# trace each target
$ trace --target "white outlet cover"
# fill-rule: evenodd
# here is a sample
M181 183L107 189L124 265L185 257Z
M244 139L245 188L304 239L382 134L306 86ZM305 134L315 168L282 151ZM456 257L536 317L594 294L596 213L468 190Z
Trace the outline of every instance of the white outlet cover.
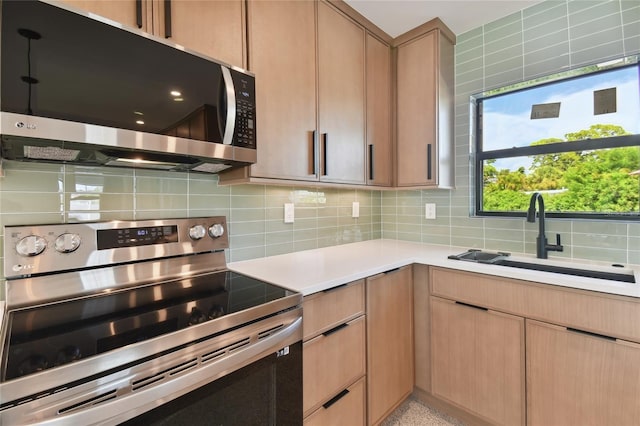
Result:
M425 206L425 218L428 219L436 219L436 204L434 203L426 203Z
M359 202L355 201L352 204L352 217L354 218L358 218L359 216Z
M284 206L284 223L294 223L295 215L294 204L292 203L285 203Z

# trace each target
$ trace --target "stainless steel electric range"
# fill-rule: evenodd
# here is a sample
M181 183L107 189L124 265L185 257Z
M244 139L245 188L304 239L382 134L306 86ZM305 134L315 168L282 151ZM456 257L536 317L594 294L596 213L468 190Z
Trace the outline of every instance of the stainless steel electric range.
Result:
M301 294L226 270L225 249L230 247L225 217L201 218L110 222L33 226L5 226L4 231L5 311L0 331L0 422L3 426L33 424L61 425L166 424L289 425L302 424L302 401Z

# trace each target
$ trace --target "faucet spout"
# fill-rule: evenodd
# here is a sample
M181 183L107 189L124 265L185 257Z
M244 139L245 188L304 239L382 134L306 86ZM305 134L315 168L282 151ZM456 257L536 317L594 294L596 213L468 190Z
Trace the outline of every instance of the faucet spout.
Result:
M539 232L536 241L536 254L538 258L545 259L548 257L548 251L564 251L560 241L560 236L558 233L556 237L557 245L551 245L547 244L547 239L545 233L545 214L544 201L542 195L536 191L531 197L529 208L527 212L527 221L531 223L535 223L536 217L536 203L538 206Z

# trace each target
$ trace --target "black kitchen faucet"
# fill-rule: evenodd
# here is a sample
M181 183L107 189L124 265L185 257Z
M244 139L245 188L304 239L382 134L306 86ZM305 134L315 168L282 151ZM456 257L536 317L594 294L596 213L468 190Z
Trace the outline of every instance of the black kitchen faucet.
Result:
M561 244L561 239L560 234L556 234L556 244L554 245L547 244L547 239L545 235L545 214L543 197L540 193L536 192L531 195L530 204L527 214L527 221L531 223L535 223L536 211L536 202L538 203L539 231L536 241L536 254L538 258L547 259L547 251L556 251L563 252L563 247Z

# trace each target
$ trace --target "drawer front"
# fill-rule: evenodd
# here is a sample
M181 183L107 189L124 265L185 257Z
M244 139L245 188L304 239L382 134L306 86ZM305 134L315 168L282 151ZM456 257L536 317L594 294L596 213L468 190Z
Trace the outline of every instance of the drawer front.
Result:
M551 285L510 279L488 275L436 268L431 268L431 294L520 316L552 323L636 342L640 342L640 301L620 296L609 295Z
M305 415L307 415L361 377L365 375L365 318L362 316L339 327L336 331L330 330L303 344L303 407Z
M327 402L317 410L307 417L304 421L304 426L323 426L332 425L361 426L365 426L365 378L363 377L355 383L339 393L333 398Z
M364 280L358 280L347 285L326 291L313 294L304 298L303 305L303 339L306 340L318 334L331 329L337 325L341 324L363 314L365 310Z

